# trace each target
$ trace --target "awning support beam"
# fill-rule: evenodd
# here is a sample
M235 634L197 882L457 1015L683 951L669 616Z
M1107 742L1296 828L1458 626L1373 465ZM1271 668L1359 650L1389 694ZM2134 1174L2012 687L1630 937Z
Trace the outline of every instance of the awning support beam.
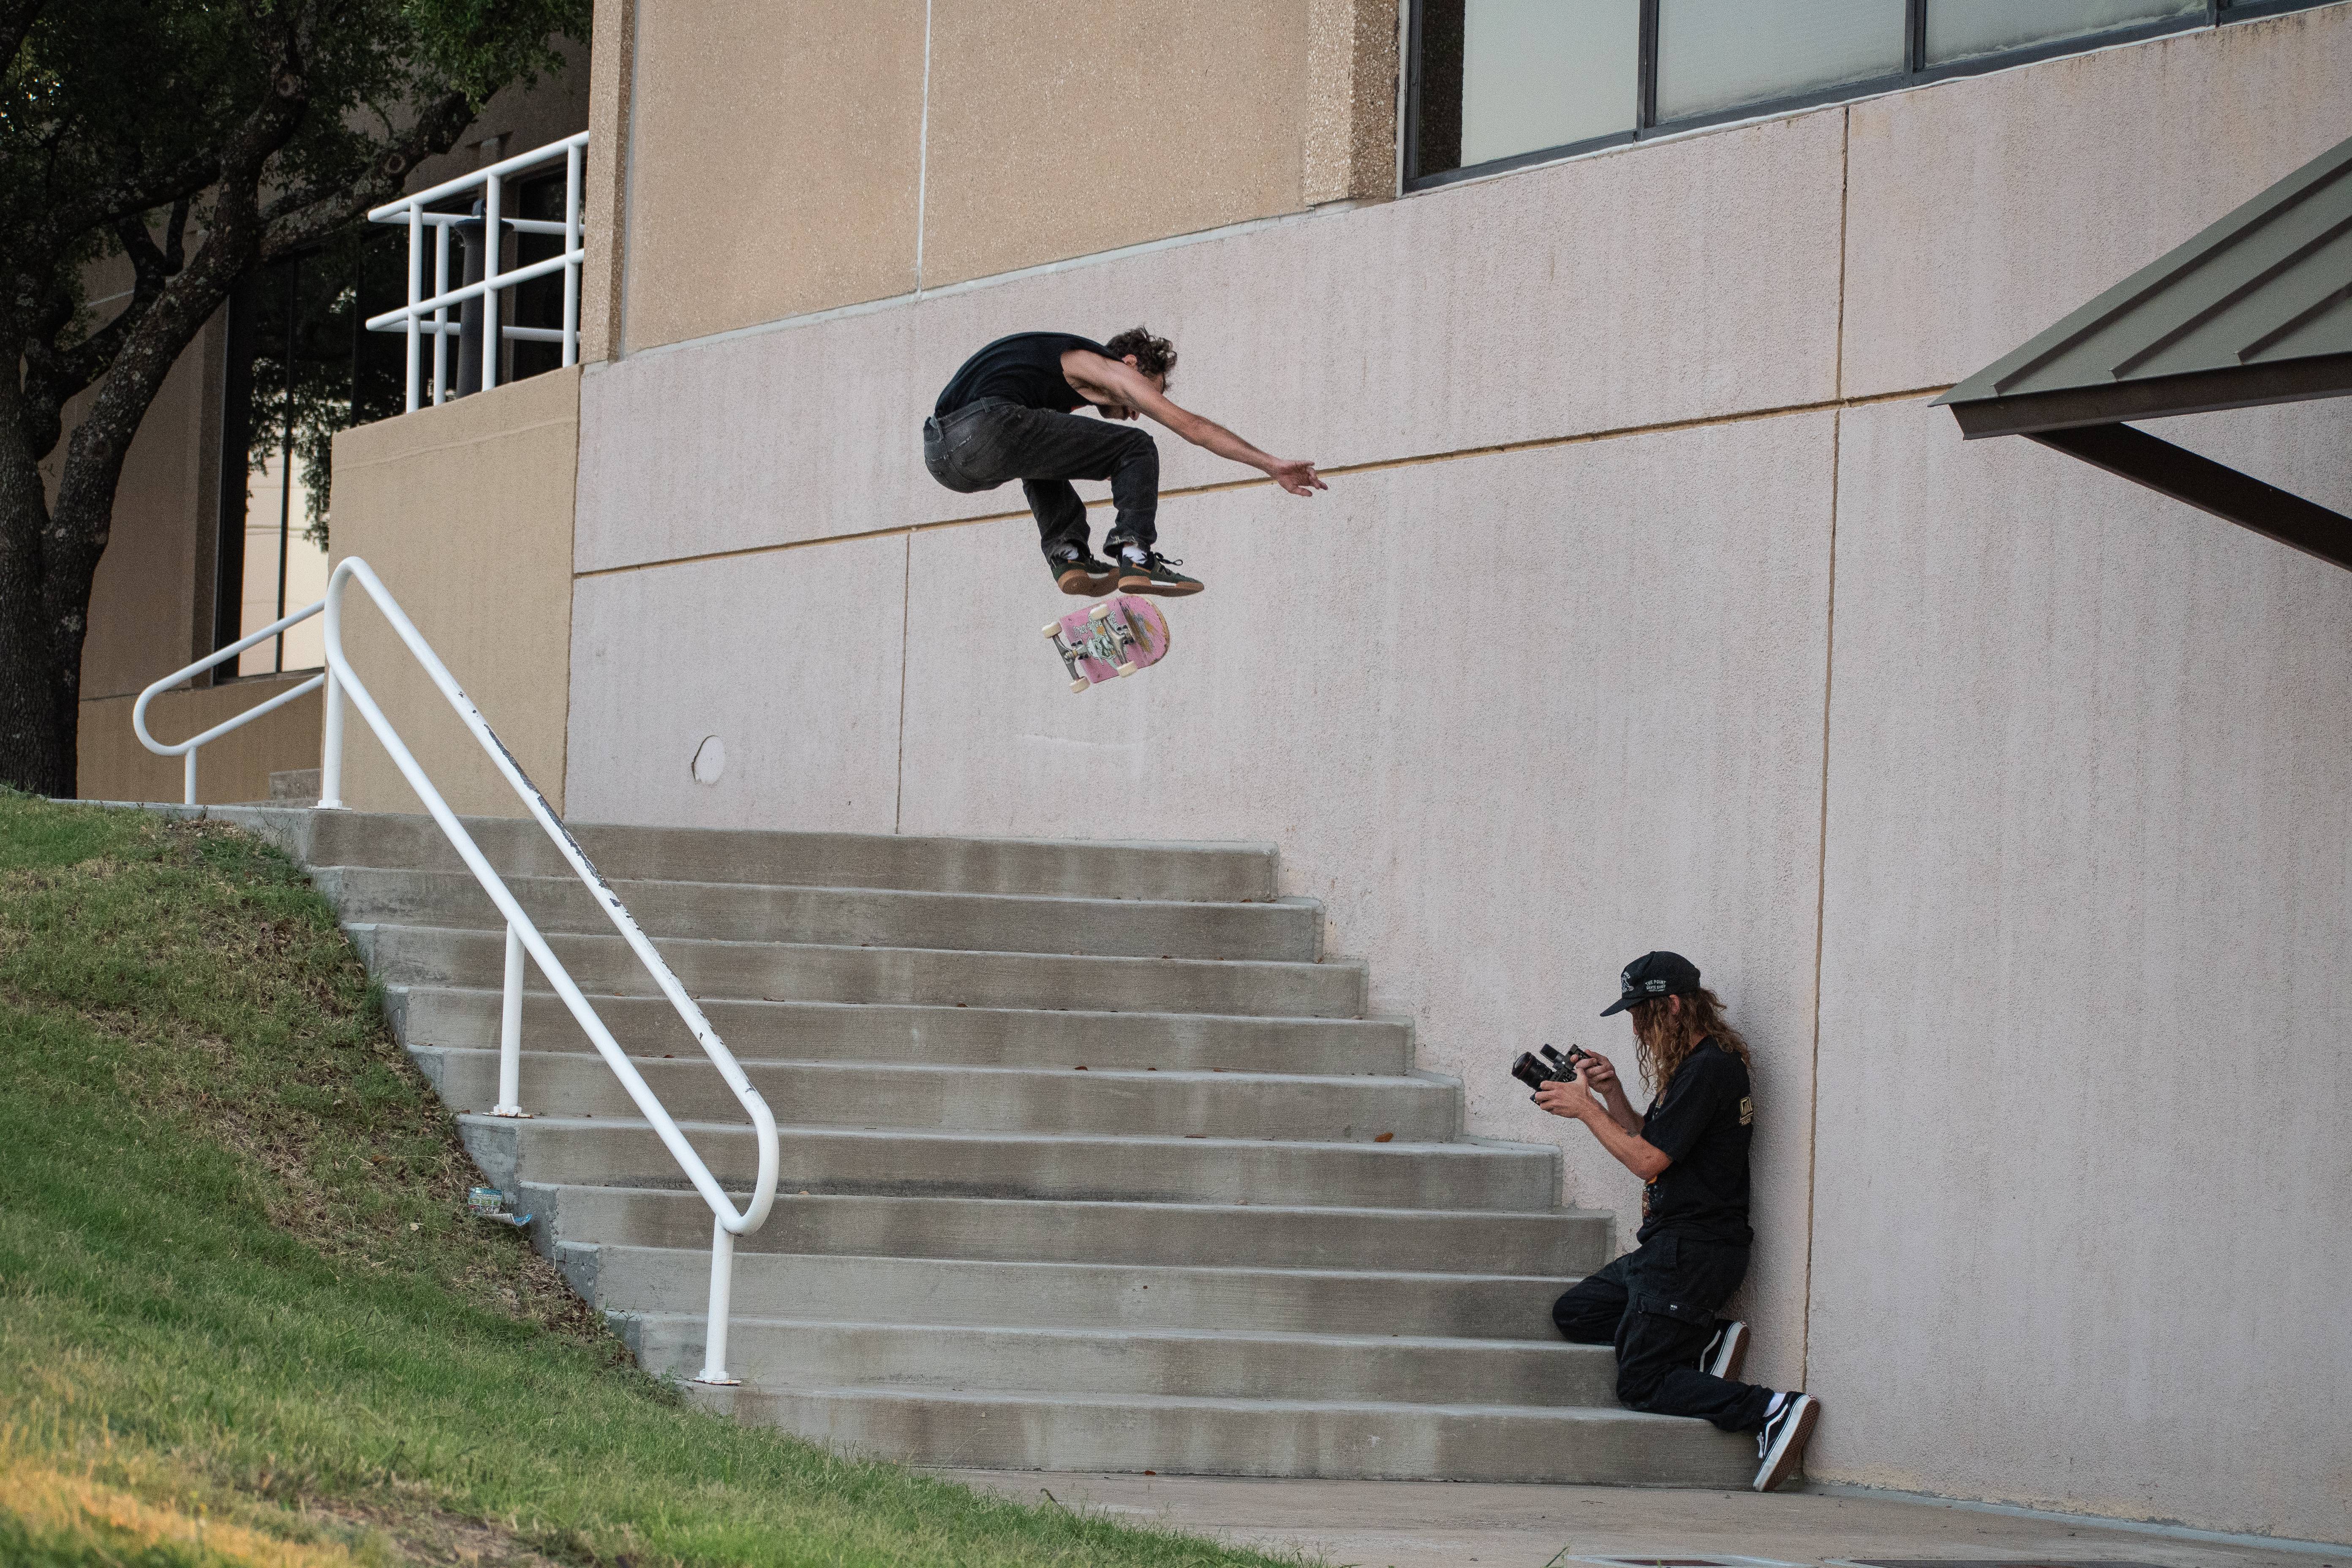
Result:
M2110 423L2027 432L2027 437L2346 569L2352 569L2352 519L2125 424Z

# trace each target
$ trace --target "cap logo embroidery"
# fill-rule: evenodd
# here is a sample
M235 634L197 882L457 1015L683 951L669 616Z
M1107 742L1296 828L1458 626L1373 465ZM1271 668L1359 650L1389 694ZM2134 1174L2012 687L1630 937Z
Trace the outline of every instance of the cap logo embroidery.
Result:
M1653 994L1660 994L1665 992L1667 982L1661 978L1648 980L1644 983L1646 990Z

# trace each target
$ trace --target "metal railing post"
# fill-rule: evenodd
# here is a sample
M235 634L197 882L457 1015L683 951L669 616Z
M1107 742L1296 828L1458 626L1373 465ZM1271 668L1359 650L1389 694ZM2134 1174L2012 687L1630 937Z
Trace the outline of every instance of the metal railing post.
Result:
M525 1114L520 1104L520 1058L525 958L524 945L518 927L511 921L506 925L505 961L501 1014L500 1053L498 1098L490 1114L502 1117L520 1117Z
M409 263L407 270L409 310L406 322L406 356L405 412L415 412L419 405L421 360L419 324L415 307L422 300L423 237L423 216L420 209L413 206L409 209Z
M344 701L341 682L331 668L326 674L322 730L320 795L317 804L317 809L341 809L341 786L344 721Z
M446 400L448 308L446 304L436 309L433 383L433 401L436 406ZM450 232L449 225L436 223L435 298L447 294Z
M485 284L481 390L492 390L498 385L499 360L503 342L499 321L499 279L503 268L502 182L495 173L488 177L484 242L486 247L483 279Z
M740 1383L726 1370L734 1237L721 1218L714 1218L705 1363L696 1381L707 1384L733 1385Z
M566 218L565 250L568 258L580 250L580 226L583 148L576 144L568 148L566 164ZM578 362L578 321L582 267L575 257L565 268L563 333L562 363L569 367Z
M197 804L197 756L199 748L190 747L184 758L184 804L193 806Z

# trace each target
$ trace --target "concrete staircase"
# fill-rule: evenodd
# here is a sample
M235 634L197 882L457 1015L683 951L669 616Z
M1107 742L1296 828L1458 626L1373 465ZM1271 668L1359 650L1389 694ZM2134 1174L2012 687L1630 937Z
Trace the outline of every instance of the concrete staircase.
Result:
M828 1441L932 1465L1301 1476L1742 1485L1753 1445L1697 1422L1625 1413L1612 1398L1612 1355L1552 1338L1548 1306L1566 1282L1606 1256L1607 1216L1557 1207L1557 1150L1465 1138L1457 1085L1412 1072L1409 1026L1366 1016L1363 966L1322 954L1320 907L1276 896L1276 854L1267 847L1102 844L585 826L579 837L767 1096L782 1129L783 1177L772 1219L738 1249L730 1389L689 1388L704 1404ZM689 1379L700 1364L711 1218L556 998L538 989L526 1001L521 1121L481 1115L494 1100L502 942L498 916L425 818L261 810L252 816L309 865L387 987L399 1036L452 1105L482 1170L538 1216L533 1232L656 1372ZM754 1142L716 1073L535 827L482 820L474 831L722 1183L748 1185Z

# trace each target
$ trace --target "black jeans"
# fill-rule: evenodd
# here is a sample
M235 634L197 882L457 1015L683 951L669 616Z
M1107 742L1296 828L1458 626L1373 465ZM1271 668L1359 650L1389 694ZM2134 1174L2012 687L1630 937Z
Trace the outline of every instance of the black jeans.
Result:
M1129 424L1026 407L999 398L986 398L924 422L924 455L928 471L945 487L964 494L987 489L1018 478L1038 523L1043 549L1050 561L1069 545L1085 552L1088 531L1085 506L1069 482L1073 479L1109 479L1118 517L1106 542L1106 554L1128 540L1150 549L1155 542L1159 465L1156 443L1148 433Z
M1699 1357L1722 1323L1716 1311L1738 1287L1748 1264L1748 1247L1668 1235L1655 1238L1579 1282L1556 1301L1552 1317L1562 1336L1574 1343L1614 1343L1618 1359L1617 1397L1635 1411L1703 1417L1728 1432L1760 1428L1771 1390L1711 1376L1696 1369Z

